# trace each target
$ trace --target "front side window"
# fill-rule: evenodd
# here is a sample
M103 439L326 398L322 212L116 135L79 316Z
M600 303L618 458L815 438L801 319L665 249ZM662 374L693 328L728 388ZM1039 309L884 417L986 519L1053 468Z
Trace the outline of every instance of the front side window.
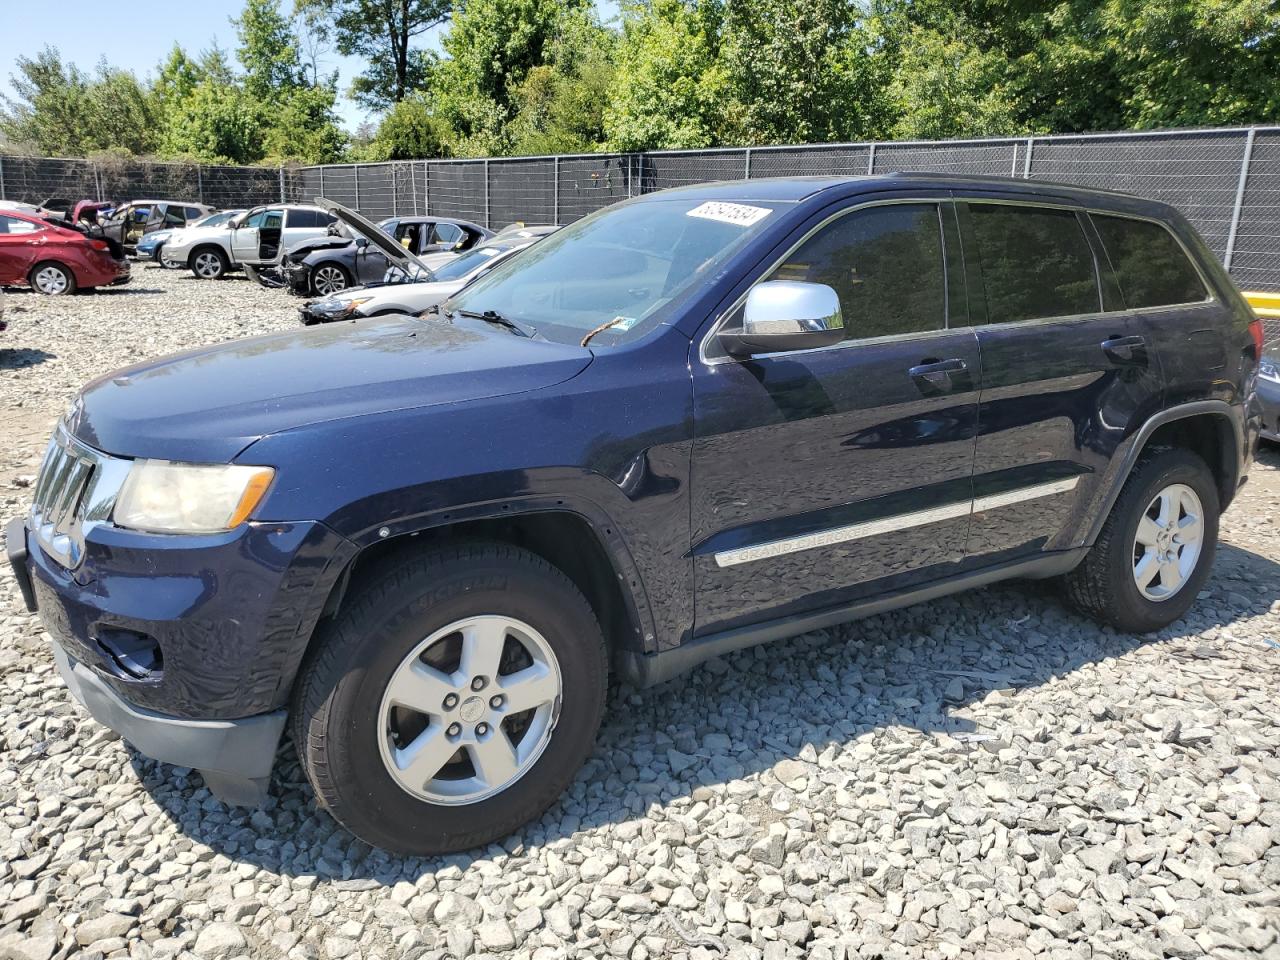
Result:
M1074 211L1018 205L971 202L969 208L977 250L972 253L980 265L990 324L1097 313L1102 309L1092 250Z
M266 209L259 209L251 213L240 226L244 228L260 228L262 225L267 213Z
M611 324L592 340L592 345L605 347L639 337L670 315L684 299L717 274L718 267L776 219L777 204L758 201L730 201L681 198L641 201L606 208L535 242L530 248L502 263L451 301L447 308L479 313L490 310L533 327L547 339L576 344L588 332L604 324Z
M165 225L169 226L180 227L186 225L186 214L184 208L174 206L165 209L164 218Z
M1208 293L1198 273L1180 244L1167 228L1155 222L1091 213L1091 218L1100 236L1120 286L1127 308L1139 308L1203 302L1208 298Z
M839 296L847 339L862 339L943 329L946 325L946 287L939 205L932 203L906 203L872 207L851 213L827 225L801 245L766 279L813 282L831 286Z
M280 210L272 210L265 213L262 223L262 229L267 230L277 230L281 229L284 218L284 212Z

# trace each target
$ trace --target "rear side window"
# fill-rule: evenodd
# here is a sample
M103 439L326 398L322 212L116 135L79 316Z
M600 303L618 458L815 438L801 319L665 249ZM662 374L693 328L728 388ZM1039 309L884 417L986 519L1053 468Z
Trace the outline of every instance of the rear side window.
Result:
M1090 214L1106 250L1128 308L1139 308L1201 302L1208 298L1208 293L1199 275L1184 250L1169 230L1159 223L1116 216Z
M989 323L1005 323L1100 312L1101 304L1092 250L1074 211L1016 205L968 203L987 306Z
M946 322L945 276L939 207L931 203L908 203L867 208L841 217L804 242L768 279L814 282L831 286L839 296L847 339L859 339L944 329Z
M311 228L320 226L320 216L318 211L303 209L288 209L288 226L295 228Z
M43 227L22 219L0 215L0 234L10 235L31 234L43 229Z

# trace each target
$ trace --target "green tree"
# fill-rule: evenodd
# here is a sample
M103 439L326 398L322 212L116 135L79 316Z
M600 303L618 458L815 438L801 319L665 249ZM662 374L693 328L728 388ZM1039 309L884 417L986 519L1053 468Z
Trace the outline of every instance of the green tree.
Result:
M401 101L413 90L423 85L430 70L430 58L426 53L411 46L413 40L447 20L453 0L295 0L297 10L313 14L312 23L318 26L326 22L330 25L324 35L331 35L341 55L363 57L367 64L366 69L352 84L351 96L369 110L382 111Z
M250 164L260 162L266 155L263 133L263 106L240 87L208 79L200 82L190 95L172 107L168 115L163 147L166 155L207 162L238 164Z
M699 0L691 5L679 0L639 0L623 8L623 31L616 55L617 69L610 87L604 121L609 149L629 151L658 148L691 148L712 146L719 141L722 109L727 97L728 79L718 56L724 12L719 0Z
M18 56L15 62L16 72L9 76L15 96L1 95L0 132L10 141L30 146L43 153L58 155L69 154L81 149L87 138L87 110L89 78L72 64L64 64L57 49L47 46L33 57Z
M452 131L447 122L434 113L426 97L420 94L412 94L393 107L378 126L376 133L367 143L358 149L358 159L368 162L429 158L446 155L451 147Z
M240 43L236 54L245 71L243 81L246 92L251 96L263 101L308 85L299 54L297 36L289 19L280 12L279 0L246 0L241 17L233 19Z

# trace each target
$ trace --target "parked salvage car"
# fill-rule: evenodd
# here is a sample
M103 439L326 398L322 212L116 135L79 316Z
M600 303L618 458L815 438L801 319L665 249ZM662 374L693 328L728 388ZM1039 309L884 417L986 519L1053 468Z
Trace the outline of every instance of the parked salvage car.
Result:
M209 214L181 227L159 230L145 234L136 246L135 252L139 259L147 258L163 266L174 266L173 261L168 261L163 257L164 246L175 234L184 229L195 229L203 227L226 227L233 218L245 212L243 209L232 209Z
M129 265L120 246L111 240L67 221L39 217L4 208L0 213L0 285L28 285L37 292L48 295L64 295L95 287L127 283L130 278Z
M327 237L304 242L290 249L282 265L288 287L294 294L326 296L348 288L380 281L392 264L377 244L371 245L364 235L352 236L343 225L335 225ZM443 264L493 235L491 231L472 222L447 218L415 217L387 218L376 225L404 249L413 254L430 270Z
M1259 366L1257 390L1262 416L1261 437L1274 444L1280 444L1280 349L1265 353Z
M234 268L257 267L277 263L282 252L302 241L327 235L328 227L337 221L324 211L311 205L277 204L254 208L220 226L190 228L166 242L165 260L185 264L197 278L218 279Z
M417 258L396 249L396 245L384 237L370 236L370 242L381 247L392 264L389 281L348 289L325 298L306 303L300 309L300 317L304 325L399 313L419 313L440 303L557 228L541 227L508 232L487 240L434 270ZM373 224L360 225L361 216L337 204L329 208L355 230L368 229Z
M744 180L654 192L601 210L544 239L445 302L434 317L397 316L279 333L146 362L90 383L55 430L26 515L8 526L9 556L28 608L40 611L60 674L88 711L150 757L199 769L214 794L235 802L261 799L286 725L320 807L370 844L416 855L485 845L539 816L574 778L597 737L610 672L643 687L731 651L1012 577L1062 577L1069 601L1118 632L1150 634L1183 617L1208 581L1222 513L1246 478L1259 427L1253 401L1262 327L1206 244L1171 206L1116 194L1018 179L896 175Z
M204 204L187 201L165 200L134 200L116 207L101 222L104 235L123 245L126 250L131 252L146 234L159 230L180 228L213 212L213 208Z

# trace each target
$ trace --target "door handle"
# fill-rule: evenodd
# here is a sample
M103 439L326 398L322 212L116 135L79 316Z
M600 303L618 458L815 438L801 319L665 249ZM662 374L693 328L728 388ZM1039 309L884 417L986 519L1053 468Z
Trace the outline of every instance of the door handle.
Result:
M1141 365L1147 363L1147 356L1145 338L1139 335L1114 335L1103 341L1100 345L1104 353L1115 363L1130 365L1134 364Z
M941 360L927 358L919 364L910 368L908 373L922 392L931 395L949 391L953 388L952 376L967 373L967 365L962 359L952 358Z

